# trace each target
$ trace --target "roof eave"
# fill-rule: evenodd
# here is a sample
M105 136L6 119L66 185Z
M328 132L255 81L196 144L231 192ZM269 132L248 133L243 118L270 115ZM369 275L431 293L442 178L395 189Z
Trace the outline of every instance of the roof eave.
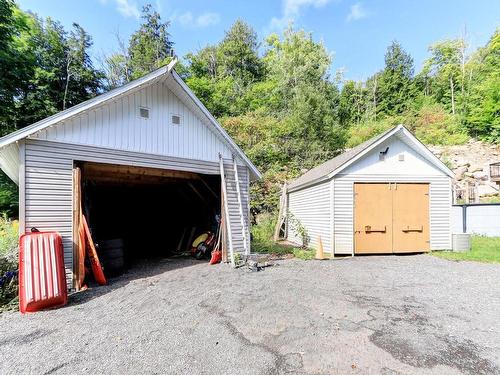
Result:
M305 183L294 186L288 186L287 191L288 192L292 192L296 191L324 182L330 180L330 178L327 174L323 176L315 179L314 180L305 182Z

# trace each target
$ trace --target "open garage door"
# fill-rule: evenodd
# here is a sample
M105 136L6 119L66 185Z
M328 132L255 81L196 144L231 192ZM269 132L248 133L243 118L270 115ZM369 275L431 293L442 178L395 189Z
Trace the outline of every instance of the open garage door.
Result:
M354 234L355 254L428 252L430 247L429 234L429 184L391 183L355 183L354 188L354 223L355 229Z
M103 263L106 276L113 276L132 266L139 260L146 258L158 258L189 253L194 238L207 231L216 233L221 212L221 179L219 175L209 175L190 172L131 166L81 162L76 169L81 170L81 205L90 227L94 241L98 246L97 251Z

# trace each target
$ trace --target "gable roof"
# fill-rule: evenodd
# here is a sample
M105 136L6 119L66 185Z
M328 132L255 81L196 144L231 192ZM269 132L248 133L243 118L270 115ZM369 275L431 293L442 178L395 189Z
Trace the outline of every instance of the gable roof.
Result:
M262 176L254 164L249 159L208 110L199 100L182 79L174 70L177 61L175 58L166 66L160 68L140 78L81 103L9 134L0 139L0 149L47 128L114 99L131 91L147 85L150 85L167 77L171 77L181 88L206 117L215 130L229 146L234 152L248 167L254 176L260 179Z
M294 190L331 178L362 157L378 145L398 133L404 134L413 144L414 148L416 149L441 170L450 177L454 176L453 172L440 160L407 129L402 125L398 125L352 148L332 159L310 170L291 182L288 187L288 190Z

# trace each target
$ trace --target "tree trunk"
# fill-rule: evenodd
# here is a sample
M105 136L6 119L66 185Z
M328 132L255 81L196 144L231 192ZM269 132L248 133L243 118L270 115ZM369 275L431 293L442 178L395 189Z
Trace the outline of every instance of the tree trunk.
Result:
M450 82L451 98L452 110L452 114L455 115L455 108L454 91L454 85L452 77L450 75Z
M69 83L71 74L70 72L70 68L71 60L72 59L68 58L66 69L66 78L64 94L63 101L63 106L62 110L65 110L66 108L66 103L68 91Z

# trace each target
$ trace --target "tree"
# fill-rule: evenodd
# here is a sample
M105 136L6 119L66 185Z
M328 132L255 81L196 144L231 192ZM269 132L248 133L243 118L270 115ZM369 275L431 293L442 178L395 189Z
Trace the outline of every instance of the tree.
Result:
M32 74L29 78L29 84L18 103L18 109L17 127L23 127L71 106L91 98L100 92L101 86L102 72L94 68L88 52L92 44L90 36L77 24L73 24L73 30L69 34L60 23L48 18L44 21L32 14L31 19L30 37L28 41L35 60L35 67Z
M259 45L257 41L257 34L250 26L241 20L237 20L225 34L224 38L218 47L218 51L220 63L220 73L226 77L228 76L234 78L236 82L246 85L252 82L258 81L262 77L263 69L258 53L258 49Z
M436 43L430 46L429 50L431 57L425 62L423 72L426 75L431 77L431 89L436 100L451 109L452 114L456 115L457 92L459 88L463 99L465 91L465 67L466 59L465 54L466 44L463 39L457 39L455 40L447 40Z
M142 9L142 23L137 31L132 34L127 44L117 35L116 37L120 46L120 50L104 58L103 69L105 72L105 89L109 90L145 75L167 64L171 61L173 53L173 42L169 33L170 21L163 22L159 13L152 8L151 4L147 4Z
M250 98L247 96L252 88L254 83L261 82L264 76L263 64L258 53L257 33L247 24L238 19L225 34L223 40L216 45L204 47L196 53L191 53L186 56L188 63L187 83L190 87L199 97L204 99L205 105L217 116L229 115L236 116L247 111Z
M469 63L467 68L471 71L475 70L474 79L471 83L470 88L470 100L469 111L466 119L469 132L474 135L479 136L489 141L500 143L500 29L497 29L485 47L478 50Z
M415 95L413 80L414 69L412 57L407 53L397 41L393 41L386 51L385 58L385 68L380 74L377 86L378 93L376 97L377 109L377 114L390 115L402 114L408 107Z
M130 79L136 79L170 62L173 43L170 39L170 34L167 32L171 22L162 22L160 14L151 7L150 3L142 8L142 16L143 22L138 31L132 34L129 43L128 52L130 75Z
M23 93L27 88L29 79L33 72L35 62L28 43L27 39L30 26L30 21L29 17L18 9L13 1L9 0L0 0L0 135L4 135L7 133L16 129L16 98L22 97Z

